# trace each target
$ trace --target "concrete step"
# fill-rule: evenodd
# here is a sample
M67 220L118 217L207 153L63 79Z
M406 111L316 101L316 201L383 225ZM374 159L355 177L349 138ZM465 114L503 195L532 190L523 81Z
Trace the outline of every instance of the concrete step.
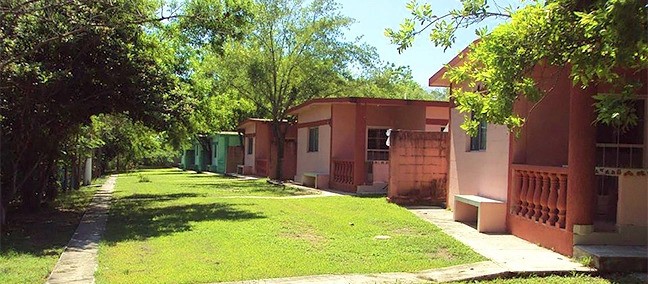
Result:
M384 183L375 183L371 185L361 185L357 187L357 192L355 193L362 195L364 194L369 195L379 195L386 194L387 190L388 184Z
M573 254L575 258L589 257L591 260L591 264L600 271L609 272L648 272L648 246L634 246L612 245L576 245L574 247Z

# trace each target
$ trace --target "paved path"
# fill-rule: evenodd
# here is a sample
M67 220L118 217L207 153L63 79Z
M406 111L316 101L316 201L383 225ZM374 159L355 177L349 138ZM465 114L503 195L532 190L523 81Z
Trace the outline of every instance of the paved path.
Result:
M94 274L97 268L97 254L99 242L105 229L106 222L112 194L116 180L117 175L112 175L95 194L88 208L75 232L49 277L46 283L56 284L57 283L94 283Z
M471 248L476 252L489 259L501 267L506 271L516 273L525 273L562 272L573 271L590 272L592 269L570 260L570 258L539 246L509 234L486 234L477 232L474 228L462 223L453 221L452 212L444 209L436 208L422 208L412 207L408 209L421 218L436 225L443 231Z

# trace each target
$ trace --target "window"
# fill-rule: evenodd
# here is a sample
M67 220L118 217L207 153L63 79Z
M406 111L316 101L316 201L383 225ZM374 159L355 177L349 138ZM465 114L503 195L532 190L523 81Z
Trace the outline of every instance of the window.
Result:
M247 142L247 154L249 155L253 154L253 137L248 137Z
M309 128L308 137L308 152L318 152L319 144L319 130L318 126L313 128Z
M482 151L486 150L486 139L487 125L486 121L481 121L479 124L477 131L476 136L471 136L470 139L470 151Z
M389 148L386 144L387 138L387 129L382 129L375 128L367 130L367 160L371 161L376 160L389 160Z
M218 157L218 143L217 141L214 145L213 153L214 159L217 159Z

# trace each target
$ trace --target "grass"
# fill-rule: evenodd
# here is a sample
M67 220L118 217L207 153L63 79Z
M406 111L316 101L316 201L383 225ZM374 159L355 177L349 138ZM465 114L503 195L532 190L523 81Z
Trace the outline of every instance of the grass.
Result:
M534 283L553 284L611 284L615 283L632 284L639 284L644 283L637 278L626 274L606 274L598 276L593 276L581 274L572 274L574 275L562 276L545 276L547 277L535 276L505 279L497 279L484 281L462 282L463 283L513 284L530 284Z
M170 170L151 170L142 172L151 182L140 183L136 174L118 177L116 195L99 255L99 269L96 275L98 283L198 283L296 276L302 275L414 271L480 261L481 257L431 224L419 219L404 209L388 203L382 198L358 198L350 196L288 199L266 198L245 198L262 196L271 197L308 194L295 189L272 186L263 181L240 180L205 174L191 174ZM386 240L374 239L380 235L391 236Z
M96 179L91 186L83 187L79 190L61 193L53 206L46 208L37 213L27 214L14 211L9 213L9 217L2 240L2 247L0 251L0 283L41 283L45 281L74 232L82 216L94 193L105 179Z

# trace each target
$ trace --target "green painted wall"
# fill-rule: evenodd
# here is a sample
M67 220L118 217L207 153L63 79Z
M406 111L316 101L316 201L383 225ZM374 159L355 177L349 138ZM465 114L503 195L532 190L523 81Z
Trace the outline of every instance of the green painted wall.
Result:
M212 159L213 162L210 166L209 170L213 172L221 173L225 173L226 169L227 161L227 151L228 147L235 146L240 146L240 141L239 137L237 133L218 133L212 136L212 152L213 156Z
M198 141L194 141L195 162L195 166L194 170L198 172L207 171L209 163L210 163L209 152L205 151L202 146Z
M195 166L195 153L193 149L188 149L190 150L184 150L183 153L181 165L181 168L185 170L193 170Z

